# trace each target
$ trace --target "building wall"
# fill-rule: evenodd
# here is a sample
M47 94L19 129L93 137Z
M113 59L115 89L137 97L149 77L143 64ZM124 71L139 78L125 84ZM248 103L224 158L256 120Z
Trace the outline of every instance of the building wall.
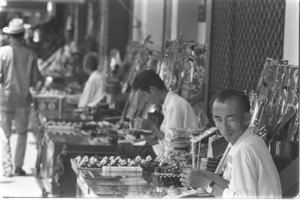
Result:
M132 0L133 6L132 4L133 9L132 21L132 28L131 26L132 32L132 36L131 40L136 41L140 41L143 37L144 39L146 24L146 19L147 5L145 2L145 1L136 0Z
M289 63L293 65L298 65L299 67L299 7L300 1L298 0L286 0L285 24L284 41L284 47L283 58L289 60Z
M133 19L132 36L132 40L139 41L146 38L150 34L154 45L148 45L157 50L161 50L163 43L163 34L165 34L165 40L172 40L177 39L181 31L183 34L183 40L191 40L198 41L198 25L199 27L198 18L198 7L201 0L142 0L133 0L133 14L135 19ZM165 33L163 29L164 24L163 22L164 18L164 5L167 5L165 19ZM141 21L141 27L140 29L134 26L137 24L137 20ZM206 30L202 30L203 35Z
M180 32L182 31L184 40L194 40L200 43L205 43L207 24L206 22L198 22L198 12L199 4L203 4L203 0L166 0L166 4L165 33L165 40L173 40L178 38ZM134 18L132 23L134 27L132 29L132 40L136 41L140 41L150 34L152 39L154 48L161 49L162 45L163 24L164 14L163 12L164 0L133 0L133 12ZM288 59L292 65L299 65L299 0L286 0L285 30L284 37L284 54L283 59ZM141 20L141 28L137 27L137 20ZM210 41L206 41L207 44Z
M198 37L198 12L199 0L178 0L178 15L177 19L178 19L177 31L177 35L181 33L182 31L183 35L183 40L187 41L192 40L197 41Z

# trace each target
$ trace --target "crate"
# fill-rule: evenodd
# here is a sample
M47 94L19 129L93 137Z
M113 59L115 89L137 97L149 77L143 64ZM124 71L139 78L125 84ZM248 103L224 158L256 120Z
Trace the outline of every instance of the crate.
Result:
M50 113L48 114L55 113L63 113L61 112L65 111L66 105L66 96L64 95L39 95L34 98L34 107L36 111L40 111L44 113Z

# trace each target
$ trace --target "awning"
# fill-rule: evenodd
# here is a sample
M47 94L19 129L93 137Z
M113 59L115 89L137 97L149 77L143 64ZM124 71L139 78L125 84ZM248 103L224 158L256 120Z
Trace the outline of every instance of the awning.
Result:
M20 11L22 12L27 11L41 11L39 12L47 11L47 4L48 2L59 3L85 3L85 0L6 0L6 4L6 6L1 7L1 10L4 11L15 11L13 12ZM0 0L1 1L5 1L5 0Z

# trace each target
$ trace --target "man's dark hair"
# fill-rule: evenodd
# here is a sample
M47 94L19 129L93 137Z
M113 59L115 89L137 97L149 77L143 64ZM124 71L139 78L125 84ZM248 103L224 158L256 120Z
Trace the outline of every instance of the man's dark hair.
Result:
M224 89L217 92L214 97L210 103L211 107L211 111L212 110L212 106L215 101L217 101L223 103L227 100L233 98L238 100L240 108L245 112L249 112L250 110L250 102L248 97L243 91L235 89L230 89L230 88L228 89Z
M89 69L93 71L95 71L98 67L98 58L96 53L94 52L89 52L84 56L83 61L83 68Z
M24 32L13 34L9 34L9 36L17 39L23 39L25 34L25 31L22 31Z
M132 86L135 90L139 89L143 91L150 91L150 87L156 87L160 90L165 90L166 88L166 87L163 81L155 71L150 69L151 70L145 70L139 73L135 78Z

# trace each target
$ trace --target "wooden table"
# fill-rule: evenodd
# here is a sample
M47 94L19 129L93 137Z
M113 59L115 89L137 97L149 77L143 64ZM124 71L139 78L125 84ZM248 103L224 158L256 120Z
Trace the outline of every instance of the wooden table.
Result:
M117 145L111 145L106 137L100 138L95 138L91 139L88 135L72 134L66 134L54 132L49 132L45 129L41 129L40 139L38 142L38 154L36 164L37 173L36 174L37 179L43 191L43 197L76 197L76 176L71 167L69 160L79 155L91 155L96 154L111 155L115 155ZM51 116L47 116L42 123L44 123L50 120L58 121L62 121L62 120L75 122L76 121L84 121L80 116L70 113L66 113L57 117Z

